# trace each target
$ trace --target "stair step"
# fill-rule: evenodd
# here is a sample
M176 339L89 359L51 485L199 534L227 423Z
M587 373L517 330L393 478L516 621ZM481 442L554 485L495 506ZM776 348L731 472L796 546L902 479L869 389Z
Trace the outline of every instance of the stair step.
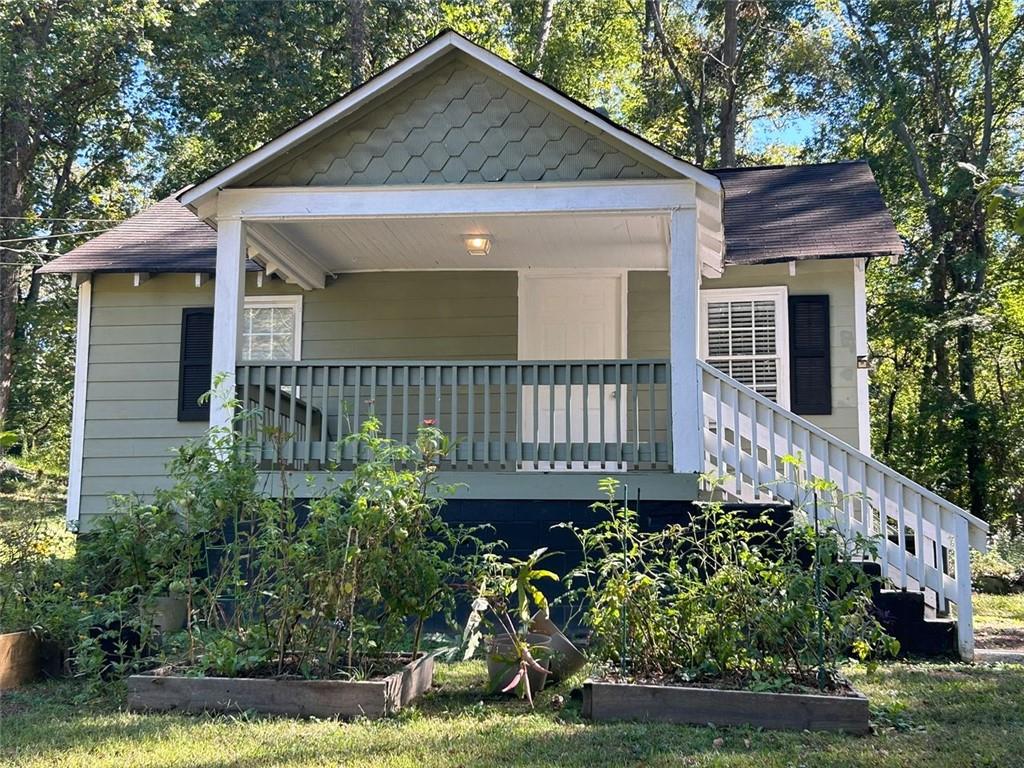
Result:
M954 619L926 619L912 624L902 624L890 631L891 635L901 643L900 655L940 656L955 655L957 651L957 625Z
M925 620L925 599L924 594L918 591L887 590L883 589L874 598L874 603L879 615L880 620L885 624L892 622L907 623L915 623Z

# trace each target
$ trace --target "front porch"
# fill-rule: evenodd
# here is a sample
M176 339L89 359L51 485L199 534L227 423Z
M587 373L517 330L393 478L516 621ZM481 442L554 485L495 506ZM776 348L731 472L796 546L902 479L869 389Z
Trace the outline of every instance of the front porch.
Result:
M359 458L344 437L358 431L372 413L381 423L381 435L408 444L424 420L432 420L452 441L443 469L447 475L471 478L469 492L492 498L594 498L597 473L647 477L645 485L662 498L693 499L703 458L697 353L698 273L717 264L699 258L697 193L693 182L648 181L505 187L299 190L267 189L224 190L217 196L218 243L212 363L213 378L229 383L212 401L210 425L226 426L231 418L230 392L265 425L277 427L278 437L248 424L263 469L285 466L299 473L350 469ZM469 290L436 297L433 309L429 290L396 299L416 309L396 305L383 324L399 323L406 335L433 334L428 345L443 354L431 359L411 359L401 353L416 343L353 344L352 334L373 333L354 324L371 321L375 309L343 322L302 319L302 301L327 316L341 303L364 299L353 286L374 282L393 287L405 279L438 285L444 278ZM261 346L259 359L244 359L256 350L249 336L245 263L254 258L297 303L296 332L308 325L315 337L294 340L294 354L284 358ZM627 297L632 276L657 273L666 289L664 315L634 318ZM475 331L459 311L465 302L478 323L500 326L493 350L464 338ZM486 236L494 247L482 255L465 252L467 233ZM361 347L375 353L373 359L347 356ZM513 302L511 346L508 341L508 301ZM479 293L500 294L491 308ZM652 347L640 333L659 339ZM478 292L475 285L498 285Z

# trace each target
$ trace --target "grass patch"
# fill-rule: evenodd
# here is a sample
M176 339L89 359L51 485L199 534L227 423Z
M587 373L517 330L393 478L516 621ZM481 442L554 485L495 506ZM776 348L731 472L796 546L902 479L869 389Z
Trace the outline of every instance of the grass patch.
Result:
M973 598L974 618L976 627L1004 628L1015 627L1024 627L1024 594L999 595L983 594L975 594Z
M0 764L12 766L210 766L224 768L247 766L436 766L587 766L600 765L781 767L786 766L871 766L881 768L926 764L933 766L1009 766L1024 753L1024 667L972 667L956 664L891 664L869 677L860 668L849 671L856 684L871 698L878 733L872 737L641 724L588 724L579 717L579 704L563 690L544 691L533 713L517 700L483 700L483 664L438 665L435 690L414 708L389 721L345 723L243 715L233 716L146 715L124 712L120 693L82 707L74 702L80 686L73 682L39 684L4 696L0 732ZM554 694L567 695L565 708L557 711L551 706Z

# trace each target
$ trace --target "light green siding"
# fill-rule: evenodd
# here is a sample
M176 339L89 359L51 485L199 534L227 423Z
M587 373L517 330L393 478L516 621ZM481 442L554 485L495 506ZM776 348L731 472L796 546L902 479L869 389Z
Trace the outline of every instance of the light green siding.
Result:
M805 417L853 446L858 445L858 420L856 350L854 318L854 261L849 259L799 262L795 276L789 275L789 264L729 266L721 279L703 278L701 289L742 288L769 286L786 286L790 295L807 294L829 294L831 331L832 411L831 415L815 415ZM631 272L629 280L629 315L628 354L632 357L667 357L669 353L668 323L669 309L669 288L667 272Z
M625 147L613 146L598 130L532 99L515 84L487 73L460 56L452 55L390 100L367 107L341 127L294 150L270 172L242 183L260 186L355 185L555 181L659 177L660 173Z
M166 482L164 469L174 447L205 432L205 423L177 421L178 365L182 308L213 305L213 283L195 289L193 274L156 276L134 289L129 275L98 275L94 278L80 523L84 531L107 509L110 493L148 493ZM517 276L515 272L432 272L357 273L340 276L323 290L304 293L302 354L305 359L515 359L517 351ZM299 289L269 278L257 289L255 275L248 275L247 295L276 295L302 293Z

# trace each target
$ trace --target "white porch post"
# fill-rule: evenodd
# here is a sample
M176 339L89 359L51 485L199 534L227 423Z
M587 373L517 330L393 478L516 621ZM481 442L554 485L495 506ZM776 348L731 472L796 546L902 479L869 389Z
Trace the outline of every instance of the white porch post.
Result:
M245 287L245 268L246 252L244 223L238 218L218 218L214 308L214 325L212 359L212 383L213 395L211 399L210 427L229 427L233 417L233 410L230 404L235 397L235 374Z
M703 438L702 395L697 364L698 293L697 225L695 209L674 209L671 213L669 232L670 247L669 262L670 292L670 346L673 470L677 473L703 472Z

